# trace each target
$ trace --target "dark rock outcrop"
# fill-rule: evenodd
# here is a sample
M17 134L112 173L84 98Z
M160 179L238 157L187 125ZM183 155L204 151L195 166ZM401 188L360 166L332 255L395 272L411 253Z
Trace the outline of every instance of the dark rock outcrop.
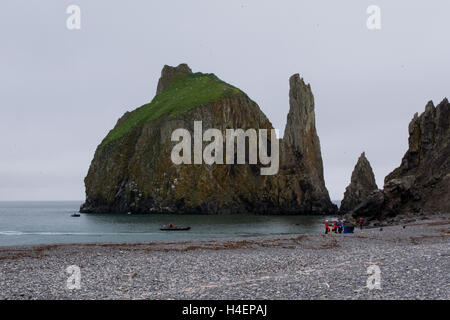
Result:
M409 125L409 148L402 160L401 165L386 177L383 191L375 191L362 203L353 210L352 214L353 218L360 217L366 217L375 224L379 221L397 220L402 217L425 215L450 212L450 132L449 128L450 118L450 104L445 98L436 108L432 102L428 103L424 111L420 116L416 113Z
M179 66L175 67L173 67L165 65L162 70L161 72L161 76L158 82L156 94L160 94L161 93L167 88L168 84L177 80L177 79L185 77L187 75L192 74L192 70L190 68L187 64L180 64Z
M350 211L353 209L369 196L374 190L378 190L378 188L375 181L375 177L371 166L365 155L364 151L360 156L354 169L351 176L351 183L347 186L340 208L340 213L342 214Z
M177 67L164 66L158 85L157 94L151 103L126 114L122 117L97 149L85 181L86 189L86 201L81 208L81 212L186 213L245 213L268 214L327 214L336 212L337 208L330 200L324 183L320 147L315 128L313 96L310 89L297 75L291 78L291 109L288 116L287 139L280 139L280 168L277 175L260 175L261 164L197 164L185 164L175 165L171 160L171 151L176 142L171 142L171 133L178 128L185 128L193 135L195 121L202 121L203 129L217 128L225 135L225 129L273 129L272 125L256 103L240 90L222 81L212 74L192 73L187 65L183 64ZM209 143L203 142L203 148Z

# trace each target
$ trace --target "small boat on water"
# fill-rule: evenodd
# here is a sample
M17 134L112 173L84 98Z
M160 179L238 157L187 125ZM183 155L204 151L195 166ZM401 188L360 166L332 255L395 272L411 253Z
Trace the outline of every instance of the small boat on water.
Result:
M71 217L80 217L80 213L74 212L76 213L71 214Z
M163 231L186 231L191 229L191 227L175 226L173 224L169 224L169 225L161 227L160 230Z

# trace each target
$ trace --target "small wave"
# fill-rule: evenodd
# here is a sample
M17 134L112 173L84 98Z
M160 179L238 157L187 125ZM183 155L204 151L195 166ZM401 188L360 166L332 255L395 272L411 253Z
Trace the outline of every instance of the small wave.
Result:
M18 231L0 231L0 235L22 235L25 233Z
M67 235L80 236L109 236L132 235L154 235L159 233L147 232L129 232L123 233L125 232L109 233L97 233L75 232L33 232L11 231L0 231L0 235L11 236L31 235L50 236L63 236Z

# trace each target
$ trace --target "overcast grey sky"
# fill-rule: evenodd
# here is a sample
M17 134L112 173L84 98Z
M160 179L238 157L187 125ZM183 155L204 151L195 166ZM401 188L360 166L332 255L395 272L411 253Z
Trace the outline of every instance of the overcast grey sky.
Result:
M312 86L316 104L316 121L324 163L326 184L332 199L341 199L359 154L364 150L372 165L380 188L386 174L399 165L407 146L407 126L414 113L423 111L428 100L438 103L450 93L450 2L446 0L417 1L405 0L279 1L251 0L247 1L221 0L140 1L82 0L1 0L0 8L0 200L84 200L84 179L97 146L123 113L150 101L154 95L163 64L176 65L185 61L194 71L213 72L222 79L240 88L256 101L275 126L283 133L288 111L288 78L297 72ZM81 30L66 29L66 9L71 3L81 7ZM373 4L381 7L381 30L370 30L366 27L367 7Z

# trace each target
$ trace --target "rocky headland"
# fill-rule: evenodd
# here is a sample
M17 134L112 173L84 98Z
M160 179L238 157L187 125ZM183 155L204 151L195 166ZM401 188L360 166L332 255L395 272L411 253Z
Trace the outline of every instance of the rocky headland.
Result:
M439 214L450 214L450 132L449 128L450 118L450 104L446 98L440 104L435 107L431 101L426 105L425 110L421 115L415 114L409 125L409 147L403 158L400 166L386 176L383 190L375 190L346 217L349 219L364 217L369 224L376 225L406 221L411 218Z
M320 144L315 125L314 99L310 86L297 74L290 78L290 106L284 138L279 140L280 161L278 174L265 176L260 174L261 164L183 164L175 165L171 160L171 151L175 144L171 139L172 132L178 128L183 128L194 134L194 121L202 121L203 129L216 128L225 133L225 129L273 129L272 124L256 104L242 91L220 80L213 74L193 73L185 63L175 67L165 66L162 70L155 97L151 102L131 112L125 113L97 148L86 178L86 201L81 208L81 212L88 213L126 212L137 213L203 213L208 214L229 213L282 214L333 214L338 209L330 200L324 181Z
M324 180L320 143L315 124L315 105L311 87L296 73L289 80L289 99L290 107L283 139L276 139L279 145L279 171L273 175L260 175L261 163L229 164L173 164L171 152L176 143L171 140L172 131L184 127L192 136L195 131L194 121L202 121L202 129L214 128L226 135L226 129L266 129L269 133L274 128L259 106L241 90L221 80L213 74L195 73L184 63L176 67L164 66L157 87L156 95L151 102L123 115L97 148L86 178L86 200L79 211L86 213L130 212L135 213L195 213L214 214L237 213L272 214L336 214L338 208L331 202ZM385 178L383 190L378 190L371 166L364 153L358 159L339 211L349 222L363 217L371 226L404 220L408 217L450 212L450 163L449 102L445 98L437 107L430 101L421 115L415 114L409 126L409 147L399 167ZM267 141L269 146L273 138L268 136ZM207 143L201 140L202 150Z

